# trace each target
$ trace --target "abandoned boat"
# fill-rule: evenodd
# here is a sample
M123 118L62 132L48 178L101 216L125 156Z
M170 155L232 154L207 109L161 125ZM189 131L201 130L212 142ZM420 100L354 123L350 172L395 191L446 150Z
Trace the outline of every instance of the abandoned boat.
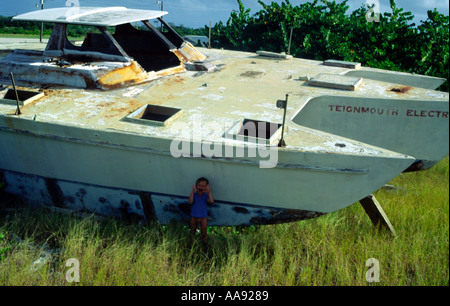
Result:
M266 52L254 53L198 48L183 40L162 18L167 12L111 7L107 8L67 7L33 12L17 16L13 20L55 23L54 30L44 51L15 50L0 62L0 181L5 183L4 190L30 201L60 208L167 224L173 219L185 222L190 218L189 194L196 179L203 176L209 179L215 202L208 207L208 225L239 225L279 223L312 218L341 209L367 196L404 171L426 169L448 155L448 127L449 94L435 90L444 80L430 77L365 68L356 63L305 60ZM91 28L81 45L70 41L65 33L72 24ZM153 25L154 20L161 23L163 29ZM144 26L134 28L136 21Z

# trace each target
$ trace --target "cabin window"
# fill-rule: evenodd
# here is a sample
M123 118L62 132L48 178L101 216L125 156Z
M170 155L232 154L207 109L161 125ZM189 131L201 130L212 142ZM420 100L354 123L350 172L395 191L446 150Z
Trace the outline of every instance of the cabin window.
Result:
M128 55L138 62L146 71L157 71L178 66L180 65L180 60L172 51L178 47L179 43L172 38L172 32L165 32L161 33L157 28L151 25L149 21L144 21L144 25L137 29L130 24L125 24L117 26L113 37Z
M70 60L86 61L86 62L99 60L118 61L124 62L133 59L146 71L158 71L179 66L180 60L174 51L182 46L184 42L182 38L171 28L162 19L158 19L165 29L161 32L158 27L153 26L149 21L143 20L138 28L131 24L122 24L115 27L91 26L79 26L60 24L56 24L48 47L47 54L54 56L60 56L63 54ZM84 33L86 33L81 45L75 45L70 41L68 37L79 37ZM60 43L60 36L63 32L64 41L62 50Z
M55 28L50 39L46 52L54 50L59 50L59 33L63 32L64 43L63 44L63 55L70 61L82 61L87 62L101 60L119 61L123 62L128 61L126 53L118 46L115 43L111 33L114 33L115 27L98 27L81 25L61 24L55 24ZM85 34L84 41L80 44L75 42L84 32Z
M71 36L72 38L85 32L85 36L81 46L88 49L92 48L94 50L103 51L111 48L111 44L103 34L97 27L89 26L81 26L77 25L77 26L68 24L66 32L69 40ZM107 27L107 29L113 36L115 29L115 27Z
M251 142L257 144L274 145L278 143L278 140L281 135L281 124L264 121L255 120L249 119L244 119L235 123L224 135L224 137L247 142Z
M128 122L140 124L149 125L165 126L169 124L179 116L182 114L182 110L177 108L153 105L147 104L132 113L124 118L122 119Z

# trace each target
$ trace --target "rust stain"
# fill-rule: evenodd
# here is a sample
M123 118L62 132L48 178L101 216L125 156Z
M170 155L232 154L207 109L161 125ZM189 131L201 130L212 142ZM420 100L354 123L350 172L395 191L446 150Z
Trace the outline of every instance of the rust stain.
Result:
M86 86L86 89L96 89L98 87L95 81L88 77L83 75Z
M172 51L178 58L182 63L188 62L203 61L207 58L207 57L200 52L191 44L187 42L183 45L183 47L177 50Z
M124 107L116 108L111 108L108 106L114 103L109 102L105 104L100 104L99 106L100 108L104 108L108 110L108 113L104 117L108 119L113 118L119 116L125 116L130 114L136 110L137 109L143 106L146 102L139 101L135 99L130 99L127 103L128 105Z
M254 71L247 71L247 72L239 74L240 77L244 77L255 78L259 77L264 74L262 73L264 72Z
M145 80L145 72L134 60L131 64L125 67L116 69L99 78L98 83L103 87L108 89L112 89L120 87L126 84L130 84L142 82Z
M185 81L182 77L178 76L174 78L173 81L177 83L185 83Z
M279 211L271 211L271 217L255 217L251 218L250 223L255 225L270 224L277 224L304 220L316 218L325 214L320 212L290 209Z
M402 87L395 87L390 89L390 91L401 94L404 94L408 92L413 88L408 86L404 86Z
M173 53L177 56L181 63L189 62L189 58L183 54L183 53L178 50L174 50Z
M159 71L156 74L157 77L169 76L170 75L180 73L186 71L186 69L183 64L178 66L174 67Z

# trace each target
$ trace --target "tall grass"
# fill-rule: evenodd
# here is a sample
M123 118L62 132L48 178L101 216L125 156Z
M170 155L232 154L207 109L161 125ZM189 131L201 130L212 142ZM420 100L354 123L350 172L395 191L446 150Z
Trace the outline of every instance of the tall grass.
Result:
M157 224L142 226L126 224L118 221L94 217L78 218L73 216L50 213L40 209L22 209L4 212L0 218L0 249L6 250L0 260L0 285L256 285L401 285L449 285L449 161L448 157L428 171L402 174L389 183L397 189L380 189L375 195L396 229L397 237L392 237L388 231L378 231L358 203L337 212L312 220L285 224L243 228L209 228L209 242L205 246L199 237L191 237L188 228L178 224L172 224L164 227ZM77 258L80 269L80 282L67 282L66 275L70 267L65 266L69 258ZM367 282L366 275L369 269L365 261L374 257L379 263L379 282ZM46 260L40 265L35 262L46 253Z

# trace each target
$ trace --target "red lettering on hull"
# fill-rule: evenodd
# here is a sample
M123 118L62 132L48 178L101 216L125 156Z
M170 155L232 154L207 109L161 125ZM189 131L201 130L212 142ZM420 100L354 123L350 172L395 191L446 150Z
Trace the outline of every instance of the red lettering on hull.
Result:
M449 112L442 111L422 110L407 110L406 112L406 116L411 117L433 118L448 118L448 116Z
M399 109L390 109L370 107L365 107L346 105L328 105L330 112L339 112L357 114L363 114L393 116L399 116ZM405 115L408 117L431 118L441 118L448 119L449 111L425 110L421 110L407 109Z

